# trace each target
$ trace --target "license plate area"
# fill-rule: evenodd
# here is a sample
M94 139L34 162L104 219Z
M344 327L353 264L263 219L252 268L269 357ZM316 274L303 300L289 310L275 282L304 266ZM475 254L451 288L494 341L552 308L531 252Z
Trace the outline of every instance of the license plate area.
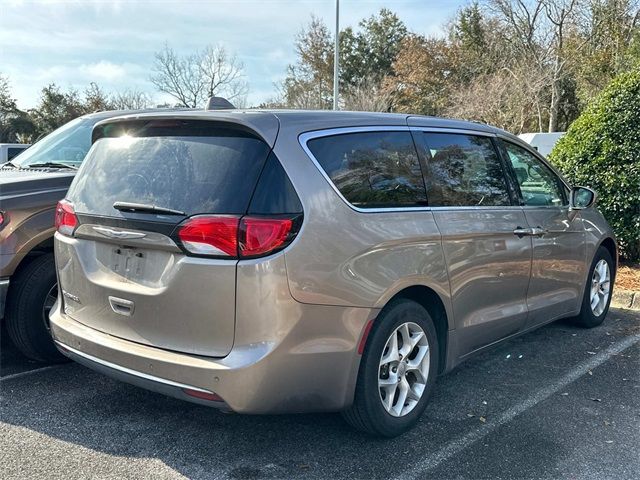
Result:
M144 278L147 253L136 248L117 246L112 248L110 265L113 272L128 280L136 280Z

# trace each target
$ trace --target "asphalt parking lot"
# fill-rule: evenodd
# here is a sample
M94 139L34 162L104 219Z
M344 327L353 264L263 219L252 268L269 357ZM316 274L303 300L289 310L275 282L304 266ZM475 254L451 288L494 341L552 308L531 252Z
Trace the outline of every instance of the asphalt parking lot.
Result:
M73 363L48 367L25 360L3 338L1 355L0 470L2 478L247 478L440 478L463 479L494 478L639 478L640 470L640 313L613 309L602 327L586 331L561 321L506 343L469 361L440 380L419 426L404 436L391 440L372 439L348 428L337 415L240 416L182 402L111 380Z

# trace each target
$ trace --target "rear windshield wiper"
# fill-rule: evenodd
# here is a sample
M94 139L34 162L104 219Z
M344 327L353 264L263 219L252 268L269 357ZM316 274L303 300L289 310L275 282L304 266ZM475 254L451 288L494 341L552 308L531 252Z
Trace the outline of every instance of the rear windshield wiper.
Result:
M138 212L174 215L186 216L185 212L173 209L152 205L118 201L113 204L113 208L120 211Z
M41 163L36 163L28 165L28 168L63 168L76 170L79 168L77 167L66 163L60 162L45 162Z

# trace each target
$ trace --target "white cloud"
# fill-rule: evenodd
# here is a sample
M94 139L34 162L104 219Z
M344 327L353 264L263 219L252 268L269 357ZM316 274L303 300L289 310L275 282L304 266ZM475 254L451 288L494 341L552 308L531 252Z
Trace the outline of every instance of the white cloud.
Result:
M126 68L122 65L113 63L105 60L98 61L100 62L89 64L80 65L79 70L89 75L95 79L94 81L103 81L112 82L126 76Z
M266 58L269 60L282 60L287 58L287 53L282 48L278 48L278 49L271 50L266 54Z
M137 88L158 95L149 79L155 53L167 42L180 54L189 54L209 44L222 43L244 63L246 76L250 86L250 103L258 103L277 94L273 84L285 76L287 65L295 61L294 36L309 22L311 13L318 16L332 29L334 18L334 0L166 0L133 2L121 0L0 0L3 22L0 31L1 58L0 71L9 76L15 97L22 108L35 106L41 87L54 82L63 88L71 87L82 90L93 80L106 90ZM382 7L391 8L415 33L442 34L442 25L465 0L365 0L341 3L341 27L356 26L361 19L375 13Z

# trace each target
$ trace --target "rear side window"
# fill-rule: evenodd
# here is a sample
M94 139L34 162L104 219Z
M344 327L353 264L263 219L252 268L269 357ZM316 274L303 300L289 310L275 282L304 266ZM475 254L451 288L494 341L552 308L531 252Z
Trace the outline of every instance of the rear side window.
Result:
M440 133L424 133L423 137L429 158L427 184L429 202L431 206L504 206L511 204L507 186L502 165L490 139L485 137L471 135Z
M307 146L336 187L347 200L355 206L363 208L420 206L426 204L426 193L420 165L410 132L363 132L323 137L309 140Z
M259 180L252 198L248 213L255 215L263 215L284 214L301 213L303 209L298 196L290 180L273 151L269 156Z
M119 217L124 215L113 207L114 202L127 202L151 205L182 211L189 215L202 213L241 214L245 213L270 149L262 140L246 132L230 129L216 128L207 130L206 136L172 136L170 131L157 136L133 136L105 137L96 141L81 168L67 196L74 204L76 212L94 215Z

